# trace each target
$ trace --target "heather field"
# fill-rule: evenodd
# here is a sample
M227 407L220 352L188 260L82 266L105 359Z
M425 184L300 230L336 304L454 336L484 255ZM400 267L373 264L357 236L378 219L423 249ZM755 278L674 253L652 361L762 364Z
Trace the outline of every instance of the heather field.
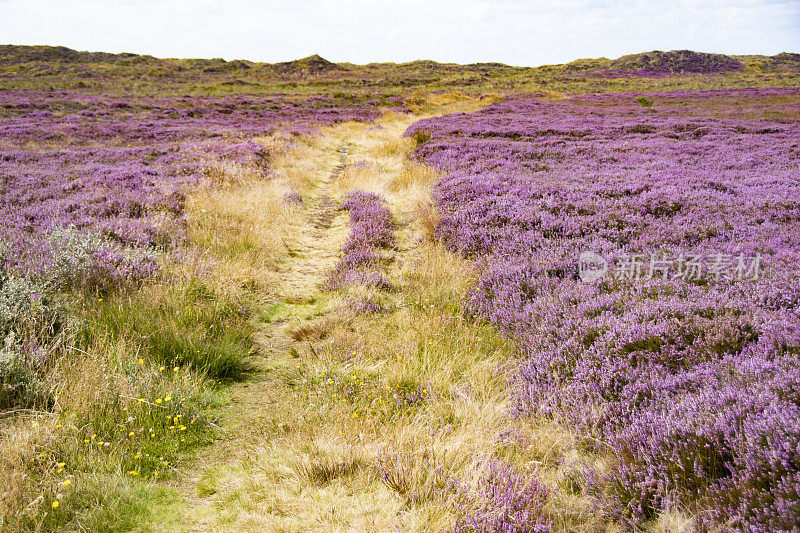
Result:
M800 520L797 486L798 404L796 399L800 326L798 282L800 91L748 90L598 96L546 102L535 99L514 99L471 114L419 121L406 133L420 142L417 156L447 172L434 191L441 220L436 233L451 250L477 258L485 265L466 308L519 340L519 366L512 379L513 417L547 417L591 440L586 445L613 457L607 469L587 468L575 474L599 510L630 526L640 526L663 510L688 509L707 527L753 528L766 531L791 530ZM577 257L589 250L609 260L608 275L585 283Z
M459 65L429 62L359 65L331 63L318 56L277 64L78 52L65 47L0 47L0 531L796 531L800 524L800 189L800 55L730 56L682 51L648 53L533 68L488 63Z

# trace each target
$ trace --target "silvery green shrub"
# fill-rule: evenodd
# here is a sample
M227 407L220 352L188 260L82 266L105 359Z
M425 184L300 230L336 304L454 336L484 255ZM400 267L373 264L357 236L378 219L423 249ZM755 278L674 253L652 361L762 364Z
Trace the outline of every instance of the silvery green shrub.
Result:
M86 288L104 290L132 284L152 275L158 268L155 256L144 250L137 248L130 248L104 238L100 233L81 231L73 227L61 227L55 229L45 236L41 245L41 256L43 260L37 264L31 264L30 270L46 285L58 290L74 288Z
M47 355L63 335L63 327L66 315L63 305L53 299L45 285L29 277L11 277L0 271L0 409L15 408L46 407L51 402L51 395L41 375L47 361Z
M22 353L20 340L12 330L0 342L0 409L17 408L27 408L41 406L47 407L50 403L52 397L49 389L39 375L37 362L31 358Z
M64 311L61 305L53 300L44 284L29 277L18 277L0 276L0 338L6 338L12 334L22 342L31 342L39 344L47 341L59 332L63 321Z

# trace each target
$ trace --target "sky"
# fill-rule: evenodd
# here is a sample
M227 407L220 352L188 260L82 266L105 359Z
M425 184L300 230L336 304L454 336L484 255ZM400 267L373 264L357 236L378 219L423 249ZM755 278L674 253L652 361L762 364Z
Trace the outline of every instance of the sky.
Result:
M463 63L494 61L519 66L565 63L578 58L614 57L642 51L683 49L732 54L773 54L784 51L800 52L800 0L734 0L730 1L648 0L637 1L579 0L536 2L516 0L296 0L56 0L0 0L0 44L37 44L62 45L78 50L150 54L158 57L243 59L271 62L292 60L316 53L331 61L358 63L425 59Z

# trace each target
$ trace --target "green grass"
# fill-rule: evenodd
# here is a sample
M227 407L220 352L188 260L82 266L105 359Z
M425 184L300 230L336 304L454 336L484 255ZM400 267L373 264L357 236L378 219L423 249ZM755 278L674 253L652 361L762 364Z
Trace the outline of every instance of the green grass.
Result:
M75 491L71 497L64 502L64 506L76 506L80 502L82 510L74 515L70 524L83 530L99 533L128 531L149 532L177 531L182 529L182 498L173 488L130 481L121 476L97 476L86 480L81 488Z
M247 360L253 349L253 321L256 310L252 291L245 289L233 295L219 293L197 279L167 285L156 282L132 293L107 295L102 298L79 293L73 294L68 333L51 369L42 377L52 392L51 413L1 429L7 448L0 450L0 485L4 496L0 506L0 531L54 530L125 531L162 531L181 524L178 494L153 483L172 476L176 467L217 436L216 413L228 400L224 382L243 378L253 367Z
M184 288L163 287L148 294L138 294L128 298L114 299L88 307L84 325L78 336L80 346L85 346L104 338L115 341L125 338L136 344L141 357L151 363L171 367L177 366L200 372L212 379L226 381L242 379L253 367L246 359L253 348L252 338L253 328L252 321L253 309L249 302L227 300L217 296L200 282L194 281Z

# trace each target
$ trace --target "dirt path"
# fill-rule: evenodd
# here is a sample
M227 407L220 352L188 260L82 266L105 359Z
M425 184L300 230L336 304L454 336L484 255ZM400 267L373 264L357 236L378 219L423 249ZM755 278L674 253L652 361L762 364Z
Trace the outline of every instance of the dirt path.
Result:
M230 400L223 410L221 419L222 437L205 449L180 481L179 486L187 504L186 516L191 522L186 524L188 531L214 531L224 529L225 517L219 515L225 502L219 502L219 494L235 490L245 481L242 467L248 451L263 438L265 413L273 411L280 402L274 395L281 387L276 386L292 363L292 349L297 343L290 334L289 313L264 324L256 336L261 352L252 361L257 369L246 381L232 385L229 390ZM346 213L339 212L336 183L346 167L350 146L343 141L337 150L335 162L326 177L318 181L312 196L305 199L302 226L284 245L290 250L290 260L281 270L280 294L275 306L307 306L328 272L333 268L348 232Z
M436 173L408 159L414 145L401 134L418 117L392 116L376 124L348 124L333 128L303 156L309 161L324 161L324 173L318 170L303 194L303 205L284 244L289 257L279 265L277 283L270 294L257 339L259 354L251 359L257 370L245 381L229 386L229 401L221 410L222 437L203 450L175 483L185 502L183 531L379 531L416 530L415 520L444 519L437 505L410 512L404 498L380 480L379 466L382 447L398 439L414 449L417 429L425 436L430 415L419 413L413 432L390 412L397 395L389 386L405 395L405 386L441 365L451 374L454 361L446 357L429 362L402 359L412 345L402 338L407 333L446 341L440 330L441 313L428 315L428 301L410 302L405 292L409 274L418 262L423 226L418 217L418 206L427 202ZM342 292L328 292L321 286L337 262L350 231L348 213L339 208L344 195L353 190L373 191L384 197L396 223L396 244L384 267L394 290L379 293L393 311L383 316L353 316L347 308L345 296L362 294L359 287ZM394 355L385 360L380 350L383 342L391 342ZM426 317L426 324L414 324L411 312ZM443 280L447 288L463 283L453 277ZM488 383L481 366L476 383ZM458 345L473 357L480 351Z
M384 192L402 228L408 228L407 220L412 214L408 204L392 203L391 181L396 180L402 171L398 156L389 146L386 156L380 153L386 143L401 142L400 136L410 121L395 122L378 127L361 125L333 132L335 152L327 154L329 169L303 200L302 218L292 236L283 243L289 251L289 260L282 265L272 314L257 334L260 354L252 359L257 369L246 381L232 385L229 390L230 402L221 410L222 437L203 450L179 481L178 487L186 503L186 530L192 531L284 530L286 522L274 518L285 514L281 509L266 509L262 512L240 500L248 500L247 492L259 490L250 486L254 454L264 442L284 433L290 433L304 422L304 413L287 413L286 397L298 377L299 361L315 356L315 326L337 316L341 301L336 296L321 290L321 286L341 255L341 249L350 231L347 213L339 209L341 198L352 187ZM368 178L348 176L348 184L339 182L353 162L375 167ZM404 256L409 252L408 242L415 240L403 229L398 234L400 245L397 253Z
M323 281L325 276L334 266L348 231L346 213L339 212L336 187L337 181L346 167L350 148L348 144L341 144L337 150L337 160L330 172L318 182L312 196L304 200L305 208L303 225L292 242L285 242L293 259L282 273L282 295L284 299L296 301L314 293Z

